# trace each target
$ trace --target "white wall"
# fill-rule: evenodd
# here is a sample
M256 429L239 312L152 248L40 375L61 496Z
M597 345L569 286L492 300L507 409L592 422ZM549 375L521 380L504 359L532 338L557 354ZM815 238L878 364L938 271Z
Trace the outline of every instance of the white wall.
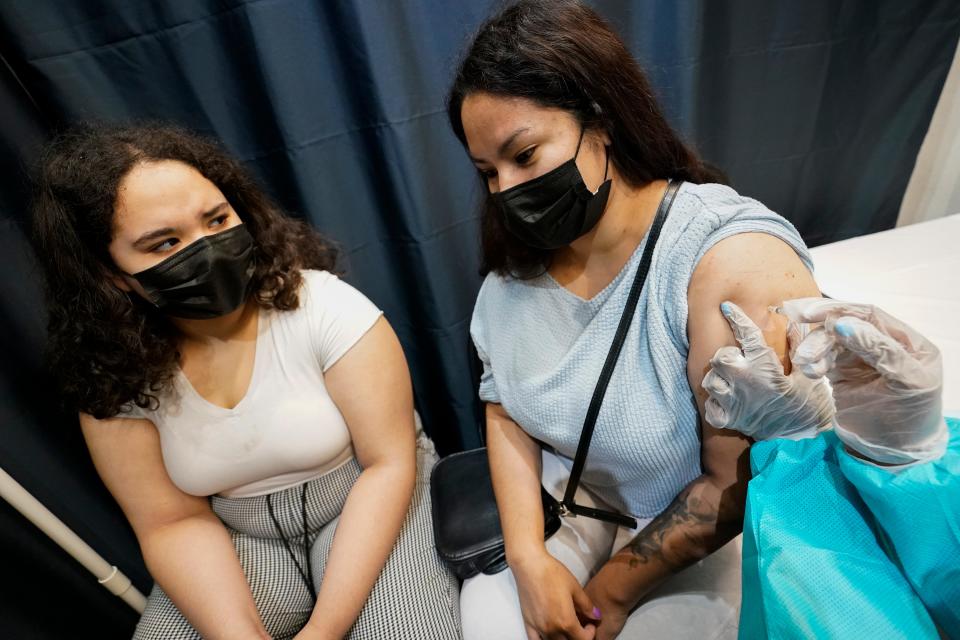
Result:
M955 56L918 157L900 208L897 226L902 226L960 212L960 45Z

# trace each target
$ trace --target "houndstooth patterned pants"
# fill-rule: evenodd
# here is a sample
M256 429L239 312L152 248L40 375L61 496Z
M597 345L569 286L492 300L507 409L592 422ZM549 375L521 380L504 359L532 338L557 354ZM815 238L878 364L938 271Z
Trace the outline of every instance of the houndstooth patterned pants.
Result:
M429 484L430 472L437 458L431 443L423 435L418 439L417 458L418 469L415 493L400 536L357 621L347 636L348 640L451 640L460 638L458 583L436 554L432 529ZM315 604L272 522L265 495L245 498L211 497L212 508L229 530L261 618L269 635L276 640L290 639L305 625ZM340 514L348 493L361 472L356 460L307 484L307 519L315 587L319 589ZM154 586L133 636L134 640L195 640L201 637L158 585ZM271 499L276 517L302 567L305 553L301 506L301 486L276 492Z

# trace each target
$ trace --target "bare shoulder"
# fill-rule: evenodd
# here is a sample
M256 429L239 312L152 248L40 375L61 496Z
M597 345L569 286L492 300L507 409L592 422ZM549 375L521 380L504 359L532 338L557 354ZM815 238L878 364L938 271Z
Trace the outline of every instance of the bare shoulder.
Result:
M788 299L819 295L819 290L812 275L796 252L783 240L765 233L745 233L735 235L720 241L705 254L695 269L688 290L688 334L691 344L690 358L694 358L695 340L709 350L708 359L720 345L735 344L728 325L719 310L719 305L726 300L736 303L764 330L770 345L782 354L786 352L785 323L769 314L768 307Z
M784 365L788 366L786 324L781 317L767 309L788 299L820 295L811 272L791 246L777 237L763 233L743 233L721 240L705 254L693 273L687 293L688 311L687 331L690 345L687 366L688 379L702 418L707 394L700 385L709 367L709 361L720 347L737 345L726 320L719 309L723 301L735 302L760 327L768 344L776 351ZM705 469L717 475L729 477L736 468L732 461L741 457L747 442L735 433L715 429L701 419L703 444L702 461Z
M731 331L719 308L721 303L728 300L737 304L762 328L769 344L784 357L786 352L786 323L769 313L768 308L787 299L819 295L819 290L812 275L796 252L783 240L765 233L745 233L735 235L720 241L705 254L693 272L687 294L689 311L687 329L690 340L689 363L701 370L719 347L736 344Z
M734 294L764 297L768 292L787 293L792 291L809 293L810 286L815 284L811 273L792 247L778 237L765 233L744 233L731 236L719 242L707 251L694 270L688 291L689 302L695 303L702 299L710 301L728 299Z

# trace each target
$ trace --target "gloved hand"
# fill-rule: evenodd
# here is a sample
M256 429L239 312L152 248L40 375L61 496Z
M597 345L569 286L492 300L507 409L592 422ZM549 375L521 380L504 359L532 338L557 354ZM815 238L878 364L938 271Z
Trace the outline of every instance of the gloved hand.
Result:
M761 331L736 304L725 302L720 306L743 350L733 346L721 347L710 361L711 368L703 380L702 385L709 395L705 408L705 419L715 427L734 429L757 440L781 437L795 439L815 436L818 430L830 425L835 409L829 385L823 377L812 380L796 370L786 375L776 352L766 344Z
M907 325L872 305L850 303L821 298L804 298L785 302L780 311L794 323L824 323L822 327L815 329L796 347L792 357L793 365L812 378L827 375L832 382L837 409L835 430L838 436L847 446L873 461L890 464L901 464L931 460L941 456L947 444L948 434L942 414L942 365L940 351L928 340Z

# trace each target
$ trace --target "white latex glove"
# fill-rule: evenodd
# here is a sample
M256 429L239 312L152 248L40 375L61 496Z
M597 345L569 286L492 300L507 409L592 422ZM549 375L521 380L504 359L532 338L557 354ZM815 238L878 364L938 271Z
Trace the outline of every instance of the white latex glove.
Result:
M826 374L832 382L837 409L835 430L838 436L847 446L873 461L889 464L902 464L927 461L941 456L947 444L948 434L942 414L942 365L940 352L932 343L910 327L876 307L821 298L804 298L785 302L780 311L794 323L824 323L813 331L796 348L792 359L794 366L809 376L816 377Z
M825 378L811 379L796 370L787 376L775 351L766 344L761 331L737 305L725 301L720 307L742 349L733 346L721 347L710 361L711 368L703 380L702 385L709 395L705 408L705 419L715 427L733 429L757 440L762 440L780 437L794 439L814 437L819 429L829 427L835 410L830 388Z

